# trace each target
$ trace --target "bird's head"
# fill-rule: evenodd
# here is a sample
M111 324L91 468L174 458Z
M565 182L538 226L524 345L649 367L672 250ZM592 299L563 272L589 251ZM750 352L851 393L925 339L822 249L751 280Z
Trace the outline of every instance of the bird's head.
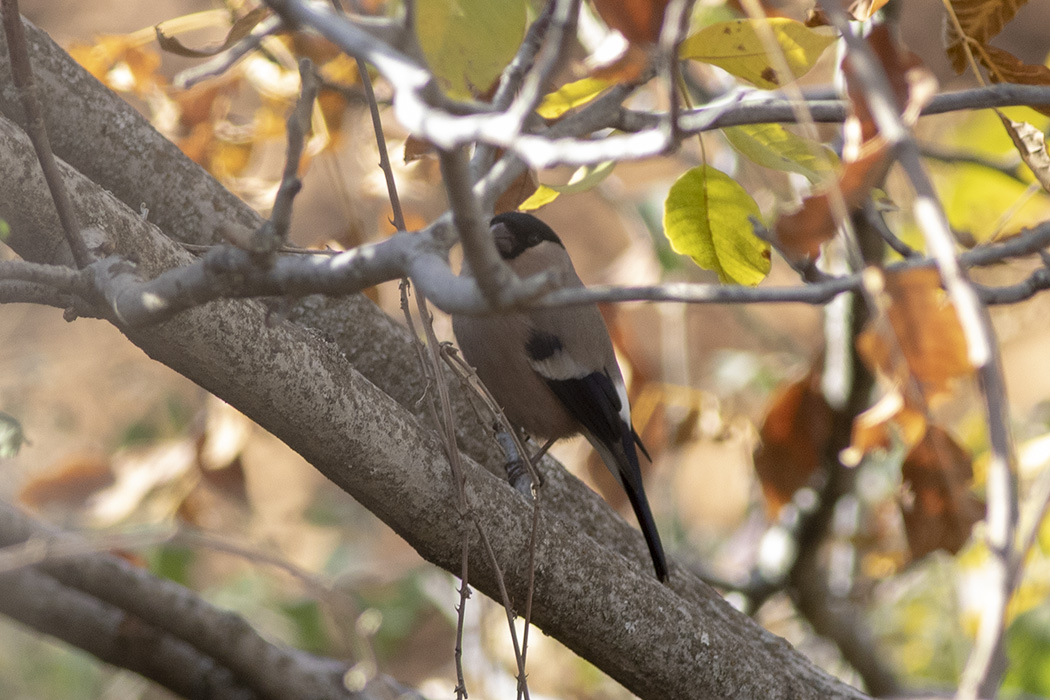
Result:
M520 212L507 212L498 215L491 220L491 229L498 251L504 260L513 260L524 252L545 242L553 243L564 249L563 245L559 238L549 226L535 216Z

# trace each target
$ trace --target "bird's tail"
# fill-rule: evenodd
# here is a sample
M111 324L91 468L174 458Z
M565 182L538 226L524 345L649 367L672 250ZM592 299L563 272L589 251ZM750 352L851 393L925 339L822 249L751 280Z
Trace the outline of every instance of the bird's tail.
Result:
M605 445L598 440L591 440L592 444L623 487L634 511L651 556L658 579L662 582L667 582L669 575L668 567L659 534L643 486L638 458L634 443L633 431L624 435L623 443L614 447Z

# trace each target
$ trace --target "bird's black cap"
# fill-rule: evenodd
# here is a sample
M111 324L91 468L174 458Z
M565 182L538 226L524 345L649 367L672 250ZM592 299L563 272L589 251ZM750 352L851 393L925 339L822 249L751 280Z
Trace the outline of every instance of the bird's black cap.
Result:
M507 260L514 259L523 252L545 241L552 242L564 248L562 242L553 230L545 223L533 215L521 212L506 212L495 216L489 224L493 227L500 223L510 236L497 237L497 246L502 257Z

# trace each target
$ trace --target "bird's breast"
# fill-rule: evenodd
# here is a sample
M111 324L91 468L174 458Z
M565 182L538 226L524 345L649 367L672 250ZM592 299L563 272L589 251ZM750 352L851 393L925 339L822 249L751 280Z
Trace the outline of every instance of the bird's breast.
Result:
M504 410L510 422L536 437L543 439L568 437L580 432L580 426L533 368L526 350L531 331L524 318L519 313L485 317L457 316L453 317L453 328L463 356L477 371L478 375Z

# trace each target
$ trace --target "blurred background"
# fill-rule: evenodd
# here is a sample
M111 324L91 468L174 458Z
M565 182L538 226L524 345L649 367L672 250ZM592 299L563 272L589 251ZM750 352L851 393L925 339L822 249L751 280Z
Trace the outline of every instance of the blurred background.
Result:
M452 696L457 579L421 561L407 544L278 441L228 406L149 359L106 323L84 319L66 324L59 310L10 304L0 308L0 411L17 418L27 441L17 455L3 460L2 494L65 526L137 533L157 541L132 552L144 565L247 617L268 638L350 661L361 674L382 671L434 698ZM743 580L758 561L770 509L752 461L761 426L774 399L818 364L824 349L824 309L802 305L723 306L627 304L604 309L629 383L637 426L655 459L645 470L647 489L665 545L675 558L725 581ZM299 89L294 69L261 56L250 57L227 74L182 91L172 86L173 76L201 61L163 52L152 39L154 24L221 7L214 3L177 0L137 3L23 0L23 13L152 119L160 130L254 207L268 211L284 156L283 120ZM870 650L908 686L954 688L967 658L984 590L987 551L972 538L955 555L942 551L913 559L898 507L901 453L865 463L857 493L826 555L847 563L840 585L875 643ZM671 249L661 230L663 200L675 178L703 161L695 138L673 157L619 165L591 190L560 197L537 213L561 235L585 283L637 285L671 281L718 282ZM319 108L327 133L315 133L303 192L296 201L292 240L303 247L347 248L391 234L390 211L367 107L354 85L356 68L320 41L283 39L286 52L310 55L349 90L326 94ZM954 225L980 244L1050 217L1050 198L1021 178L952 159L967 152L1017 169L1012 145L990 113L972 112L922 119L918 135L941 155L930 167ZM11 698L162 698L165 691L0 619L0 695ZM995 310L1025 486L1050 462L1049 297ZM1010 690L1050 695L1050 528L1044 528L1012 610ZM471 698L509 697L516 684L503 607L477 595L469 601L464 656ZM534 698L617 698L631 695L549 637L530 635L529 684ZM410 228L424 225L445 209L437 162L425 155L406 163L406 138L386 107L390 90L379 82L388 147ZM850 683L860 682L849 661L780 592L754 613L765 626ZM707 162L734 176L768 214L799 196L797 178L754 166L716 133L703 136ZM944 19L938 3L904 4L904 41L935 72L944 91L974 84L952 72L935 35ZM1031 2L1001 35L999 43L1033 64L1046 58L1048 2ZM630 519L627 501L584 440L555 445L555 456ZM980 494L984 436L979 404L963 391L948 409L954 435L975 454L973 492ZM892 173L885 192L904 239L918 241L899 174ZM199 15L179 37L188 47L220 43L229 24ZM1016 282L1036 264L1016 263L980 272L988 283ZM398 319L398 291L394 283L368 291L370 297ZM798 276L776 256L767 285L796 284ZM803 82L818 86L830 81L835 59L830 54ZM589 47L580 45L561 82L579 77ZM725 77L709 66L691 76L699 84L715 85ZM572 169L536 173L541 184L565 183ZM1045 129L1047 117L1019 108L1020 117ZM786 5L779 11L803 19L808 8ZM450 323L438 316L438 334L452 340ZM659 93L643 93L635 100L659 104Z

